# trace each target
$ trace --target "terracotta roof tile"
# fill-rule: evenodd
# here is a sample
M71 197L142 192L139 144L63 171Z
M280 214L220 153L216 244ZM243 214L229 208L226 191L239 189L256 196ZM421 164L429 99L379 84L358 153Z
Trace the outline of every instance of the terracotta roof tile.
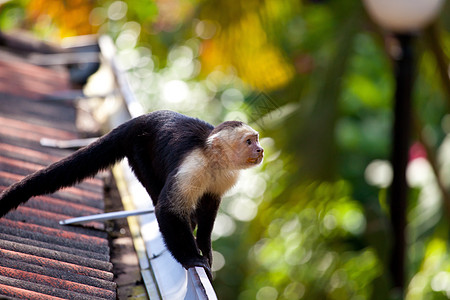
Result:
M52 300L65 299L61 298L47 295L46 292L49 294L53 294L50 292L48 287L44 286L40 289L34 285L30 285L25 289L18 288L15 286L20 286L21 282L20 280L16 280L12 278L0 276L0 295L8 296L15 299L24 299L47 300ZM70 297L69 294L66 294L68 299ZM38 290L38 292L30 291L32 290ZM2 284L3 281L6 284ZM71 297L74 299L76 297Z
M102 179L94 178L51 195L46 195L32 198L27 203L0 219L0 298L31 299L116 299L116 286L113 280L112 266L110 262L108 237L102 223L93 222L84 226L59 226L59 220L78 216L100 213L104 210ZM42 147L39 142L41 138L70 139L78 137L75 125L75 108L66 102L48 101L40 101L45 95L70 88L67 72L34 66L24 61L3 61L0 54L0 191L25 176L69 154L69 151Z
M59 71L56 71L29 64L25 62L15 61L0 61L0 90L7 92L8 94L25 96L30 99L38 99L45 95L70 87L67 73Z

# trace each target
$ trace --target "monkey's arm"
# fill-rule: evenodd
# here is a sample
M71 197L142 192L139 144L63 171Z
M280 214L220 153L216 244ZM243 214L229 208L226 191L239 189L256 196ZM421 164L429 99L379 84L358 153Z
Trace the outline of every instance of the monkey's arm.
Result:
M173 193L170 182L165 185L165 186L161 192L155 210L156 217L163 237L166 245L168 249L176 260L186 269L197 266L203 267L211 279L211 272L209 263L207 258L201 255L193 235L193 230L189 216L182 215L172 209L171 205L177 205L176 200L169 197L174 194Z
M196 215L198 224L197 233L197 244L202 253L203 256L207 258L210 266L212 266L212 256L211 235L213 228L214 223L219 207L221 201L220 197L215 195L209 194L205 194L200 200L199 204L196 211Z

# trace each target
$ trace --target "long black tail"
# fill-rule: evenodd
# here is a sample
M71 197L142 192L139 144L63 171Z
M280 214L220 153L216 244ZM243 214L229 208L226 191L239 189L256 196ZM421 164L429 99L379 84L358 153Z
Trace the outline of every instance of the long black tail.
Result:
M16 208L21 204L27 201L30 197L52 193L61 188L73 185L88 177L94 176L97 172L106 168L123 158L126 154L124 145L127 143L128 136L130 136L129 128L131 121L120 126L91 144L75 152L69 156L45 168L27 176L22 180L10 186L0 194L0 218L11 210Z

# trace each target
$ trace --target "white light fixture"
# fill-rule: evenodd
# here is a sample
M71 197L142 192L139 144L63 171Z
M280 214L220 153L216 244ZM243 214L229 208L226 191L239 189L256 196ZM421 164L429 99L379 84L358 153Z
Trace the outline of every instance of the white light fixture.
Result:
M429 24L436 16L439 12L445 0L363 0L364 4L371 17L373 18L375 22L386 29L398 33L404 33L417 31Z

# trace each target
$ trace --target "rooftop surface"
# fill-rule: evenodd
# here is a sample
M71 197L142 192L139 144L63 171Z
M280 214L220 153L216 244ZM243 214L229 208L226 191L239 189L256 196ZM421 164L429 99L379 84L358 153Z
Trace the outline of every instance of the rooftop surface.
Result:
M51 195L36 197L0 219L0 298L55 299L61 298L80 299L116 299L116 285L113 280L113 267L110 262L108 236L102 223L91 223L82 227L58 225L59 220L104 212L103 189L103 181L98 178L94 178ZM75 126L76 110L70 102L41 100L47 95L70 89L69 76L64 70L58 70L32 65L13 56L7 51L0 48L0 191L29 174L66 156L71 151L44 147L40 145L40 138L71 139L79 137Z

